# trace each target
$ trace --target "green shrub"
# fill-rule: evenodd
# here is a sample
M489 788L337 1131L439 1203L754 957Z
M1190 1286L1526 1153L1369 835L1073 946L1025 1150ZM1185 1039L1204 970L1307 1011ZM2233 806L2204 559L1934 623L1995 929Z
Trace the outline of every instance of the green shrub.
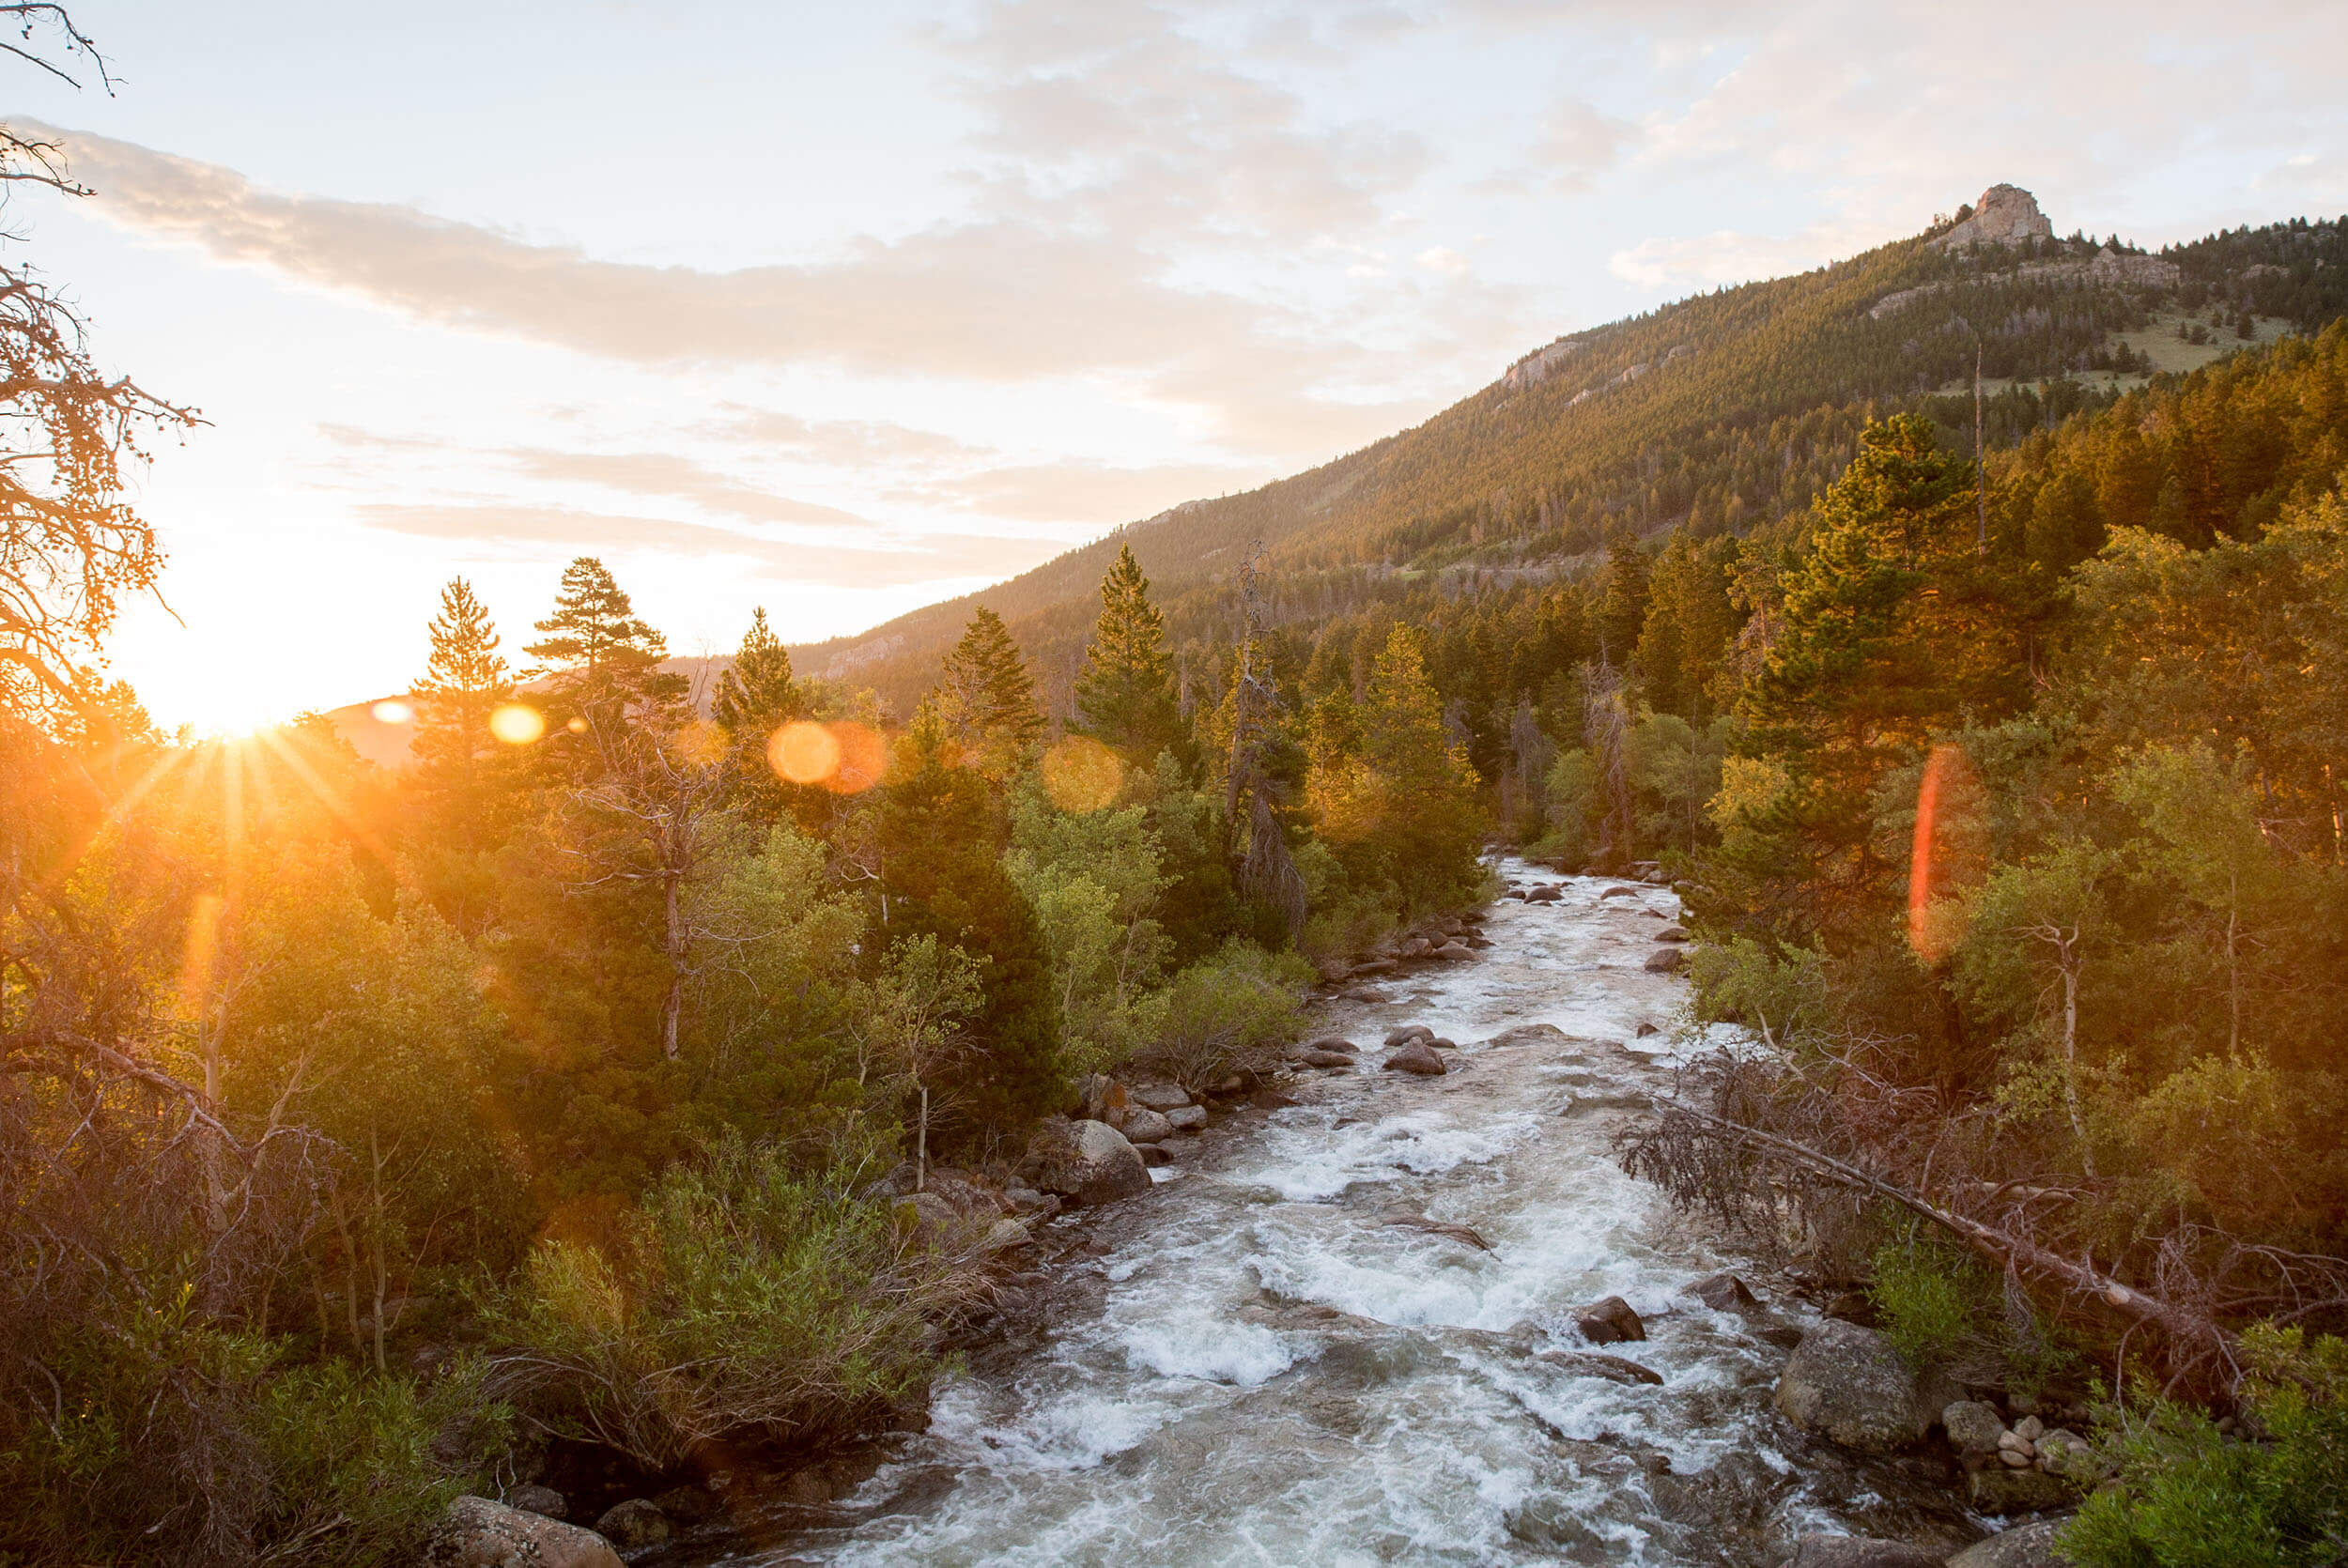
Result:
M1947 1358L1980 1334L1985 1283L1977 1264L1910 1220L1894 1239L1875 1251L1868 1294L1882 1317L1884 1334L1911 1364L1921 1367Z
M1266 1071L1277 1064L1281 1048L1300 1033L1305 1017L1302 999L1313 977L1310 967L1293 954L1274 954L1235 938L1211 958L1186 967L1176 976L1166 996L1164 1020L1152 1040L1135 1053L1135 1063L1197 1091L1236 1070Z
M885 1207L856 1196L854 1167L808 1176L792 1169L781 1150L728 1136L699 1159L671 1167L609 1248L549 1240L533 1252L520 1283L490 1314L510 1348L492 1358L492 1386L547 1432L607 1445L654 1470L669 1468L703 1444L726 1439L796 1446L864 1425L924 1388L935 1363L927 1340L928 1314L950 1306L969 1283L949 1262L906 1245Z
M2242 1392L2250 1438L2221 1434L2206 1411L2160 1397L2149 1385L2139 1386L2136 1409L2109 1411L2098 1449L2118 1483L2093 1495L2060 1541L2082 1568L2315 1568L2348 1561L2348 1340L2260 1327L2244 1335L2251 1375Z

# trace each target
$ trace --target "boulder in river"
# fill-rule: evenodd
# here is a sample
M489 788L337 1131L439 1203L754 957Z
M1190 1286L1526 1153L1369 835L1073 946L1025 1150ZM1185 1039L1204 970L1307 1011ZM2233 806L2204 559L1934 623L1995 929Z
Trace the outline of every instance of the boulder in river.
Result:
M2063 1521L2047 1520L2019 1525L1970 1545L1947 1560L1947 1568L2068 1568L2072 1559L2059 1553L2055 1538Z
M1207 1124L1208 1113L1204 1107L1194 1104L1176 1108L1164 1114L1171 1129L1178 1132L1200 1130Z
M1804 1332L1778 1382L1775 1398L1778 1408L1799 1425L1845 1447L1870 1453L1887 1453L1908 1447L1923 1437L1931 1419L1920 1394L1917 1376L1888 1339L1871 1330L1832 1318L1822 1320Z
M456 1498L429 1535L421 1560L426 1568L622 1568L622 1560L610 1543L595 1531L474 1496Z
M1797 1540L1795 1553L1786 1568L1941 1568L1944 1559L1942 1553L1903 1542L1876 1538L1806 1534Z
M619 1548L631 1549L659 1545L667 1541L672 1533L671 1522L660 1508L648 1499L640 1498L623 1501L607 1510L596 1521L595 1531Z
M1688 1294L1707 1307L1717 1311L1742 1311L1758 1307L1760 1303L1753 1292L1734 1273L1722 1271L1698 1280L1688 1287Z
M1412 1024L1398 1027L1390 1031L1384 1038L1385 1049L1392 1050L1408 1043L1414 1038L1433 1038L1433 1031L1424 1024Z
M1166 1115L1155 1110L1140 1108L1129 1113L1121 1130L1127 1141L1137 1145L1159 1143L1171 1134L1173 1128Z
M1455 939L1445 943L1434 950L1432 957L1451 961L1464 961L1473 958L1473 950L1463 943Z
M1645 1340L1644 1325L1636 1312L1620 1296L1611 1296L1576 1314L1576 1326L1589 1342L1596 1345Z
M1653 940L1659 943L1684 943L1689 940L1689 934L1683 927L1675 924L1662 927L1653 933Z
M2000 1516L2047 1512L2073 1502L2078 1498L2078 1488L2062 1477L2035 1468L2026 1461L2021 1467L1999 1464L1966 1471L1967 1499L1977 1513Z
M1141 1157L1123 1135L1103 1122L1046 1119L1031 1141L1022 1169L1042 1191L1060 1194L1074 1207L1088 1207L1108 1203L1150 1190L1151 1183Z
M1686 956L1684 949L1677 946L1665 945L1653 952L1645 961L1643 966L1648 972L1670 974L1678 972L1685 965Z
M1951 1445L1962 1455L1987 1455L1996 1453L2007 1429L1995 1407L1985 1403L1973 1401L1957 1401L1946 1405L1942 1414L1942 1423Z
M1354 1056L1329 1051L1315 1049L1306 1052L1297 1059L1302 1066L1318 1068L1338 1068L1351 1069L1354 1065Z
M1425 1076L1444 1076L1447 1069L1442 1058L1424 1039L1414 1039L1390 1054L1383 1064L1385 1070L1405 1072Z
M1563 896L1563 888L1553 884L1533 887L1525 895L1526 901L1530 903L1549 903L1560 900Z
M1303 1049L1309 1051L1319 1051L1343 1053L1350 1055L1354 1053L1359 1050L1350 1039L1339 1036L1322 1036L1307 1041Z
M1154 1111L1168 1111L1191 1103L1191 1095L1179 1085L1164 1083L1139 1084L1129 1090L1134 1104Z

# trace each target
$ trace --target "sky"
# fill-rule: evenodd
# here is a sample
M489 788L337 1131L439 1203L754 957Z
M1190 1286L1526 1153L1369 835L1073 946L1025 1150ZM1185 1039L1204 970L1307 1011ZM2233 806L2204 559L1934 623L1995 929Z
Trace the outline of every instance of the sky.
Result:
M170 553L162 597L127 611L109 653L162 721L225 730L401 691L420 673L439 588L463 575L490 606L517 664L570 558L599 555L679 653L727 651L761 605L787 641L821 640L1013 575L1129 520L1306 468L1427 418L1552 337L1715 286L1799 270L1920 229L1999 180L2033 190L2057 227L2159 244L2241 223L2348 211L2348 5L2323 2L1886 4L1886 0L1225 3L475 4L462 8L75 0L74 19L108 54L114 91L0 65L0 118L54 137L92 197L17 191L0 252L60 283L89 316L97 358L209 422L155 451L133 497Z

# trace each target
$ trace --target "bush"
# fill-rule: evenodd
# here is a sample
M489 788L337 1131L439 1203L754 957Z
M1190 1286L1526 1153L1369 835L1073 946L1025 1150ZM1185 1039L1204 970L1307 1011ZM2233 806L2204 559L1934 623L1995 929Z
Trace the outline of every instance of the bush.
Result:
M1978 1266L1955 1249L1924 1233L1911 1220L1898 1237L1875 1251L1868 1294L1882 1317L1884 1334L1911 1364L1920 1368L1946 1359L1978 1335L1985 1284Z
M927 1341L927 1317L952 1305L969 1284L950 1261L913 1249L898 1236L887 1207L857 1197L853 1167L807 1176L793 1171L780 1150L728 1136L699 1160L672 1166L607 1251L582 1243L548 1240L534 1251L518 1288L491 1310L492 1322L512 1346L492 1360L492 1388L512 1397L524 1417L551 1434L604 1444L655 1472L670 1469L700 1446L723 1439L795 1447L865 1427L925 1388L935 1364Z
M1176 977L1166 993L1165 1019L1154 1039L1135 1054L1137 1066L1159 1072L1195 1092L1235 1071L1267 1072L1278 1064L1282 1048L1302 1031L1305 1015L1301 998L1313 978L1309 966L1292 954L1274 954L1234 938L1213 957L1184 968Z
M2251 1375L2242 1392L2250 1439L2221 1434L2207 1412L2162 1398L2148 1385L2139 1387L2137 1411L2111 1410L2099 1448L2118 1484L2093 1495L2060 1541L2082 1568L2309 1568L2348 1560L2348 1340L2260 1327L2244 1335Z

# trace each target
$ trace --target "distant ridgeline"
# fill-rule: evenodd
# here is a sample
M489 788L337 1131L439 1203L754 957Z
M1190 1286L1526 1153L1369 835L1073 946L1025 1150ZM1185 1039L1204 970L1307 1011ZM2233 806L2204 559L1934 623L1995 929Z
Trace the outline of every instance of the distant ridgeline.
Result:
M2148 382L2348 315L2348 220L2294 221L2219 234L2153 254L2113 239L2059 238L2029 192L2002 184L1925 233L1809 272L1699 296L1638 317L1567 335L1517 361L1497 381L1421 424L1319 468L1241 495L1186 503L975 595L919 610L867 633L796 650L799 669L876 691L902 715L934 680L938 660L981 602L1002 616L1033 663L1047 707L1063 715L1103 575L1120 544L1130 544L1165 606L1188 699L1215 700L1236 619L1235 572L1254 539L1266 546L1272 624L1302 637L1331 617L1435 595L1433 611L1461 596L1572 577L1615 539L1655 540L1678 524L1697 538L1736 533L1801 512L1847 463L1866 418L1905 409L1930 415L1950 445L1971 446L1977 354L1987 442L2002 449Z

